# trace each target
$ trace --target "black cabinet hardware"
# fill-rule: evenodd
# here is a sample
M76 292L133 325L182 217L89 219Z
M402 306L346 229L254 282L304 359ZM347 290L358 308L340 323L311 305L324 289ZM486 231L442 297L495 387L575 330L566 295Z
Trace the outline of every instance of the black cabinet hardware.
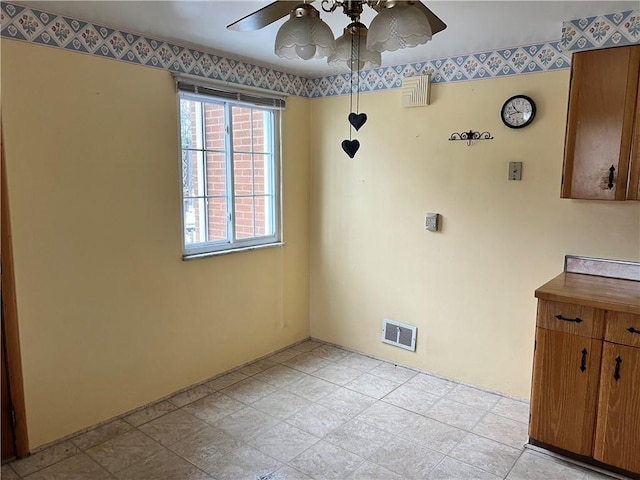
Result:
M582 356L580 369L583 373L586 369L586 360L588 352L585 347L585 349L582 350Z
M631 327L627 329L630 333L635 334L633 333L637 334L640 334L640 330L637 330L633 327Z
M614 179L614 175L615 169L614 165L612 165L609 170L608 187L608 189L612 189L614 186L614 182L613 184Z
M620 377L619 370L620 372L620 363L622 363L622 360L620 356L619 356L615 359L616 363L615 370L613 375L615 380L618 381Z
M577 317L573 319L564 317L560 314L559 314L554 317L557 318L559 320L570 322L581 323L582 321L583 320Z

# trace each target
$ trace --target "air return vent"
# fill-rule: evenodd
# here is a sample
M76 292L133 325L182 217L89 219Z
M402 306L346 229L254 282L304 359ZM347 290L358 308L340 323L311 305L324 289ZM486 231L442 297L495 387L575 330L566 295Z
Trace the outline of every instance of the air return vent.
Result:
M417 331L417 327L397 322L387 319L383 319L382 332L382 342L397 346L398 347L412 351L415 351Z

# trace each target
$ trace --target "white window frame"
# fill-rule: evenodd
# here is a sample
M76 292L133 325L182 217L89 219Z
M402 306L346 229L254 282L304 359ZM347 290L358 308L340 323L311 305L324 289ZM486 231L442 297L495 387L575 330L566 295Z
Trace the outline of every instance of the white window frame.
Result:
M184 78L177 77L178 92L177 96L178 116L181 220L181 232L183 255L184 260L209 256L282 245L281 190L281 150L280 146L281 130L281 111L284 107L283 97L261 96L253 90L247 95L243 91L207 84L200 88L194 83L185 83ZM184 147L182 143L181 104L182 99L223 106L225 113L225 146L224 150L226 166L227 236L225 240L188 243L186 238L185 199L183 186L185 180L182 162ZM235 239L235 192L233 166L233 155L239 153L254 153L252 144L250 152L234 151L233 145L231 109L236 105L256 111L268 111L271 121L265 122L265 142L270 138L271 147L264 149L271 152L271 162L265 161L265 190L271 192L273 196L271 214L265 220L267 226L273 226L273 234L243 239ZM206 163L206 144L203 136L202 148L186 149L192 151L200 151L203 158L202 162ZM206 205L207 193L205 188L201 196L205 200L204 216L208 215ZM211 91L220 92L220 96L212 95ZM272 99L276 107L270 106ZM271 135L267 135L267 130L271 130ZM254 206L254 226L256 213ZM207 94L200 93L203 89Z

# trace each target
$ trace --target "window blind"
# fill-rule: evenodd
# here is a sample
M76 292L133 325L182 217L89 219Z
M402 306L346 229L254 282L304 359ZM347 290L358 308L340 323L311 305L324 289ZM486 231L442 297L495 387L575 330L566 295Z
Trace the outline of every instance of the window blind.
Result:
M272 94L269 92L262 93L258 89L254 90L239 86L236 88L232 85L195 81L189 78L185 78L181 76L175 76L178 91L182 92L209 96L225 100L229 102L250 106L266 108L277 110L284 110L286 102L285 97Z

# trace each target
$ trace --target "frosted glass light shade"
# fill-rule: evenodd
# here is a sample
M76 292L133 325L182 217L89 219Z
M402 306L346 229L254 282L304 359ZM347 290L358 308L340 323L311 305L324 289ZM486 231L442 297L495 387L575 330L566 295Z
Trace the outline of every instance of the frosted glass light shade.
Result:
M332 53L335 49L335 40L332 32L329 26L320 19L317 11L313 7L306 5L316 13L312 13L307 9L300 17L300 13L292 12L291 16L280 28L276 36L275 45L275 52L278 56L289 59L302 59L307 60L313 58L321 58L326 57Z
M367 48L376 52L393 51L403 48L409 48L428 42L432 37L431 27L425 14L416 5L400 4L393 7L384 9L374 17L370 25L367 40Z
M381 66L381 53L366 49L367 39L367 29L362 23L355 22L344 29L344 34L336 40L336 47L334 53L328 56L328 64L333 67L345 67L353 71L373 68Z

